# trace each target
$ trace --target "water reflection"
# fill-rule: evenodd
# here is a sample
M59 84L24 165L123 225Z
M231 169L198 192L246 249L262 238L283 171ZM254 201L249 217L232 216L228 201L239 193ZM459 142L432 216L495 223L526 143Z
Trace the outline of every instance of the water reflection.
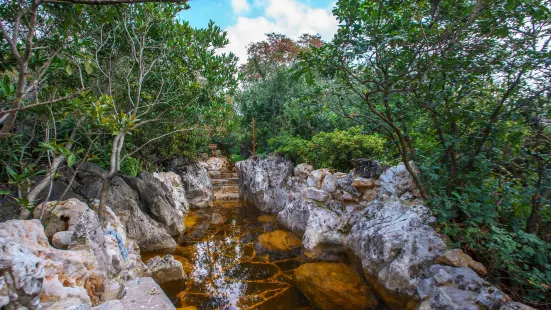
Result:
M156 255L172 254L177 260L181 261L188 276L187 281L163 283L161 287L174 300L177 308L194 307L201 309L308 309L308 302L292 283L292 271L307 259L303 255L290 253L283 258L257 253L255 243L259 234L277 229L277 221L265 220L271 216L264 215L253 207L217 207L206 210L191 211L186 218L186 232L177 248L141 254L144 261ZM213 225L210 220L213 213L219 213L225 220L224 224Z

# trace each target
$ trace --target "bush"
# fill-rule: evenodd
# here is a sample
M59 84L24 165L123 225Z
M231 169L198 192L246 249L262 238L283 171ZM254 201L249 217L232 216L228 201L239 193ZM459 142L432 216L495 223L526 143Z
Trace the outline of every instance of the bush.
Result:
M304 139L287 135L278 136L270 140L270 146L278 153L283 154L296 163L305 162L310 164L318 168L330 168L342 171L346 171L352 168L350 161L355 158L375 158L381 160L386 160L384 150L386 142L383 138L375 134L369 135L362 133L361 127L353 127L346 130L336 130L332 132L320 132L313 136L311 140Z

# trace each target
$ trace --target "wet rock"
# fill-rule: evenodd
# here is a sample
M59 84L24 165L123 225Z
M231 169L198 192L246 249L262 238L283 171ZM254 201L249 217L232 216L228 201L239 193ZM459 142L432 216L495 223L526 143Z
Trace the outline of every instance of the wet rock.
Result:
M310 173L307 179L307 185L310 187L314 187L321 188L322 184L323 181L326 175L331 174L329 170L327 169L317 169L319 170L315 170Z
M277 230L268 233L264 233L258 236L258 241L261 246L268 251L275 252L282 252L291 251L295 249L300 247L302 243L301 239L289 232L281 230Z
M321 189L327 192L332 193L336 191L337 187L337 178L335 175L331 174L327 174L324 178L321 187Z
M448 265L458 267L469 267L479 274L484 275L487 273L486 267L482 264L473 260L470 256L466 254L460 249L452 249L446 251L441 255L436 258L436 263Z
M312 187L308 187L301 192L301 196L306 199L309 199L322 202L327 200L331 198L330 194L322 190Z
M22 306L32 309L37 308L39 303L51 305L56 302L68 299L78 299L81 304L92 305L102 302L105 288L105 273L99 269L92 251L68 251L60 250L50 247L42 225L38 220L29 220L25 221L11 220L0 224L0 245L0 269L4 270L0 279L0 283L14 283L7 288L7 296L1 288L3 303L9 298L6 308Z
M278 221L277 216L271 215L262 215L258 217L257 220L262 223L274 223Z
M281 211L289 200L290 192L287 182L292 175L294 169L292 163L288 160L284 158L276 156L270 156L262 161L255 157L237 163L236 166L239 177L240 191L244 200L254 205L264 212L277 212Z
M182 280L186 278L183 268L182 264L178 261L174 259L173 255L166 255L162 257L158 256L148 260L147 265L152 277L157 283L161 283L178 280Z
M202 208L212 206L213 192L211 181L206 168L207 165L188 158L180 158L172 161L169 166L169 170L174 172L180 176L184 187L186 198L192 208Z
M76 199L73 198L68 200L59 202L57 201L52 201L38 205L34 210L33 217L36 219L40 218L41 213L42 215L42 222L45 223L45 233L47 237L51 237L56 233L61 231L74 230L77 223L82 215L88 208L86 204Z
M313 171L313 167L310 165L305 163L301 163L294 168L294 174L295 176L300 178L306 180L309 174Z
M224 217L218 213L213 213L211 216L211 223L215 225L219 225L224 223L225 221Z
M382 168L378 161L370 159L360 158L352 162L355 167L355 171L359 177L366 178L371 178L375 179L379 177L383 172Z
M296 269L294 273L294 280L297 286L308 299L320 309L377 309L377 301L368 287L363 281L360 275L349 266L344 264L336 263L319 262L305 264Z
M56 233L55 233L52 238L52 244L55 248L59 249L66 250L72 242L73 231L61 231Z

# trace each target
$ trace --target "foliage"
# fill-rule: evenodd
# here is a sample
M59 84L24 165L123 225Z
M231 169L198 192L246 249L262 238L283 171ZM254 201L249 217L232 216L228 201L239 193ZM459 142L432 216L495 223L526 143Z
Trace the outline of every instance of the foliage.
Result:
M339 30L331 42L302 54L298 70L308 76L320 75L339 80L361 100L361 105L343 106L337 103L336 108L342 107L344 116L358 122L374 124L372 128L391 141L406 167L412 159L420 168L420 174L410 169L415 182L435 213L446 233L480 260L487 260L493 277L509 288L512 295L535 305L542 303L549 288L540 284L550 278L549 260L536 253L548 249L551 226L548 216L551 206L549 181L551 141L547 123L551 93L549 58L551 37L551 11L548 2L507 0L494 2L436 1L390 1L340 0L333 11L340 23Z
M351 169L351 159L362 158L375 158L381 160L386 158L384 150L386 141L377 135L369 135L363 134L361 127L352 127L347 130L336 130L332 132L320 132L314 135L311 140L308 140L288 135L281 135L270 140L270 144L276 153L282 153L297 163L306 162L318 168L322 167L335 169L339 171L347 171Z

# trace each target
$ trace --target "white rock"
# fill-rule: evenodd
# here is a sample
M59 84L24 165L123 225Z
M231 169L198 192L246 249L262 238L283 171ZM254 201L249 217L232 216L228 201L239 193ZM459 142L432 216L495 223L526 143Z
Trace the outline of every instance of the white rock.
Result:
M332 193L336 191L337 187L337 178L335 175L331 174L327 174L324 178L322 184L321 189L327 192Z
M52 238L52 244L55 248L59 249L66 250L72 242L73 231L61 231L56 233L55 233Z
M313 170L313 167L310 165L305 163L301 163L294 168L294 174L295 176L305 180L308 176Z
M309 199L317 201L325 201L331 198L330 194L322 190L313 187L309 187L301 191L301 196L306 199Z
M314 187L321 188L322 184L323 181L326 175L331 174L329 170L327 169L319 169L312 171L309 175L307 179L307 185L310 187Z

